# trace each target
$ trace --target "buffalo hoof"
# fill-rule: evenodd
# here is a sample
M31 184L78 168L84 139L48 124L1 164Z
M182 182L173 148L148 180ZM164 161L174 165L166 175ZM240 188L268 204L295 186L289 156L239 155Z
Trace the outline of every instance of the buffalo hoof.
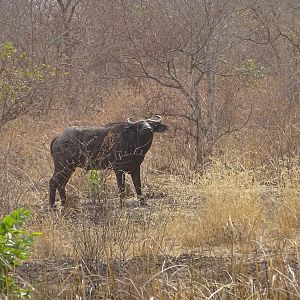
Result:
M57 211L58 209L57 205L51 205L50 208L51 211Z
M140 205L145 207L149 206L144 197L139 197Z

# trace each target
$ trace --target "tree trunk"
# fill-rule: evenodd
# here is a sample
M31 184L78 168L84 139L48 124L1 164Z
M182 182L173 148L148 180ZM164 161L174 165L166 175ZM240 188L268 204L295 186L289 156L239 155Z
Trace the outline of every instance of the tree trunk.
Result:
M64 92L67 94L69 107L74 110L77 106L77 100L75 96L72 92L72 66L71 68L72 63L72 59L74 50L74 46L71 41L71 32L72 20L74 15L75 9L81 0L74 1L69 0L65 3L61 0L57 0L61 10L62 26L61 55L60 55L62 66L61 72L62 77L61 79L64 83L65 87Z
M211 53L210 45L209 44L207 48L206 61L206 65L207 87L207 152L208 150L207 156L211 157L213 153L214 135L214 110L215 96L216 80L216 76L214 70L214 59Z
M204 135L202 126L200 120L200 118L197 118L197 123L196 144L196 160L197 166L201 168L203 170L206 158L205 155L205 135Z
M204 170L204 166L206 162L207 155L206 146L206 129L204 125L200 99L201 98L198 92L198 87L197 87L195 100L195 109L196 129L196 161L197 165L200 169L202 171Z

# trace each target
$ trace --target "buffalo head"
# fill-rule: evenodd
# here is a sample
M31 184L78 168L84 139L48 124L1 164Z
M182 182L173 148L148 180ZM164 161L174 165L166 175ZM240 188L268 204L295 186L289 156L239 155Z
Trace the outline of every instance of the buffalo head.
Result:
M136 135L141 135L148 134L156 132L162 132L166 130L167 130L168 126L162 123L162 117L156 114L153 118L134 122L133 123L132 118L127 118L127 123L126 130L135 132L138 134Z

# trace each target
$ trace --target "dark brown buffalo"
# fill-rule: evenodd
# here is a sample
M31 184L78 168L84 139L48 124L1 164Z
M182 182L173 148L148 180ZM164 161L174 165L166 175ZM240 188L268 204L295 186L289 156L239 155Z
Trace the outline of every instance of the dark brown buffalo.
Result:
M125 172L130 174L138 197L142 205L147 204L142 196L140 172L140 166L144 159L145 155L150 148L152 143L154 132L164 132L168 127L162 123L162 118L157 115L151 119L134 122L130 118L125 122L107 124L103 127L97 128L71 127L65 129L63 133L52 140L50 148L54 163L54 173L49 183L49 202L51 207L54 207L56 191L58 189L62 203L65 206L66 198L65 187L76 167L83 168L87 170L96 169L113 169L116 175L120 196L121 205L123 204L125 185Z

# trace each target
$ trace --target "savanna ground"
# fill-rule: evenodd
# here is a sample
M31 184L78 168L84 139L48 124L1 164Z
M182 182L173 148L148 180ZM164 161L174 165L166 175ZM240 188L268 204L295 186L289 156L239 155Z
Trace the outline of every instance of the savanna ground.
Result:
M87 125L104 124L102 115L86 118L67 117L60 114L51 114L42 120L25 117L9 124L1 134L1 152L0 195L2 216L16 207L27 207L33 214L27 229L44 233L37 240L33 249L31 259L15 271L21 284L30 284L34 290L33 299L300 299L299 239L300 217L300 167L297 161L284 162L271 168L256 161L257 154L265 147L257 148L257 141L250 138L251 130L243 132L247 145L242 152L235 152L233 139L223 146L224 152L201 175L188 159L178 154L172 133L156 136L154 144L142 166L144 191L148 198L149 208L140 207L132 192L131 181L127 179L127 197L125 207L120 209L114 174L108 171L101 172L95 184L87 171L77 170L68 184L68 206L53 212L48 207L48 181L52 173L52 161L49 151L49 145L52 138L68 125Z

